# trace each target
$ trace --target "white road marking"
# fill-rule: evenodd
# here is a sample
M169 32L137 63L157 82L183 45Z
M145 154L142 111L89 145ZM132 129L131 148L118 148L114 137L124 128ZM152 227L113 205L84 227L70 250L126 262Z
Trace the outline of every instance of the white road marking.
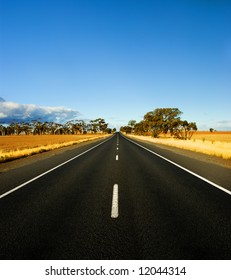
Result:
M118 155L116 155L116 160L118 160Z
M113 187L112 205L111 212L111 218L118 218L119 214L118 199L118 184L115 184Z
M157 156L174 165L183 170L200 179L204 181L228 194L231 195L231 191L230 191L219 185L199 175L176 163L160 155L145 147L129 139L124 137L125 139L142 148Z
M49 173L66 164L87 153L92 150L108 141L109 140L112 138L110 136L110 138L104 141L89 149L74 157L56 166L41 174L31 179L16 187L7 192L6 192L1 195L0 194L0 199L1 199L6 196L16 191L21 188L38 179Z
M119 150L118 146L117 149L118 150Z

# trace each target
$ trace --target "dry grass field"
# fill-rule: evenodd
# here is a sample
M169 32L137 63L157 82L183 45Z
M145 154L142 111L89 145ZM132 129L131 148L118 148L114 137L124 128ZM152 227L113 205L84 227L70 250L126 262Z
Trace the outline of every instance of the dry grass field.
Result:
M170 135L159 137L161 138L155 138L148 136L136 136L132 135L132 137L136 137L141 139L150 141L159 144L163 144L197 152L219 157L225 159L231 160L231 132L210 132L198 131L193 135L191 140L181 140L170 137Z
M226 142L231 143L231 131L222 132L218 131L213 132L203 131L198 131L193 134L192 139L192 140L196 139L195 140L209 141L213 142L213 143L217 141L220 142Z
M97 134L88 134L90 135L84 134L86 135L30 135L8 136L0 136L0 162L10 161L11 160L31 155L39 153L46 151L53 150L62 147L68 146L95 139L100 138L107 137L107 135Z

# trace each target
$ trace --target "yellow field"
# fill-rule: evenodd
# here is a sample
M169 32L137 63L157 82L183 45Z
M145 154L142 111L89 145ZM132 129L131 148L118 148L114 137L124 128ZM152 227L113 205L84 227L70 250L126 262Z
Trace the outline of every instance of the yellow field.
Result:
M62 147L68 146L95 139L100 138L106 137L109 135L99 134L92 134L88 135L87 134L83 135L30 135L8 136L0 136L0 162L3 162L39 153L46 151L53 150Z
M169 146L173 146L179 148L189 150L206 154L223 158L224 159L231 159L231 132L196 132L193 136L191 140L183 140L175 139L167 135L166 137L155 138L148 136L137 136L131 135L134 137L152 142L158 144L164 144Z
M212 132L202 131L198 131L194 133L192 137L193 141L195 138L196 140L209 141L213 142L213 143L217 141L222 142L226 142L231 143L231 131L229 132Z

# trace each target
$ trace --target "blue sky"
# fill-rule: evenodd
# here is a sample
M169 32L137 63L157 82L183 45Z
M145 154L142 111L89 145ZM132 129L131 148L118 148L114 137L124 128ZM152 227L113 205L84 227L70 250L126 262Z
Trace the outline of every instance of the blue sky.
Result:
M80 119L92 119L102 116L112 127L126 125L131 118L140 121L146 112L162 107L177 107L183 112L182 119L196 122L199 129L208 129L212 127L219 130L231 130L231 1L221 0L93 0L19 0L0 0L0 96L7 102L0 102L0 118L11 113L11 108L17 106L26 111L28 103L37 108L36 114L48 108L52 112L60 111L65 118L76 116ZM16 113L14 109L11 118Z

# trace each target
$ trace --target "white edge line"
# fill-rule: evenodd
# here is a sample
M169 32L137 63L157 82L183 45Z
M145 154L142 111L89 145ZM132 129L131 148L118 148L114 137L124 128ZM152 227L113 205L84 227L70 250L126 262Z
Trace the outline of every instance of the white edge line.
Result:
M76 156L58 165L35 177L23 183L7 192L0 195L0 199L1 199L6 196L16 191L21 188L38 179L51 172L68 163L81 156L86 153L103 144L112 138L113 136L108 139L87 150Z
M114 184L113 189L112 203L111 214L111 218L118 218L119 214L118 207L118 184Z
M142 148L159 157L172 164L185 171L202 180L219 189L225 192L230 195L231 195L231 191L230 191L219 185L199 175L189 170L174 162L160 155L145 147L127 138L123 136L125 139Z

